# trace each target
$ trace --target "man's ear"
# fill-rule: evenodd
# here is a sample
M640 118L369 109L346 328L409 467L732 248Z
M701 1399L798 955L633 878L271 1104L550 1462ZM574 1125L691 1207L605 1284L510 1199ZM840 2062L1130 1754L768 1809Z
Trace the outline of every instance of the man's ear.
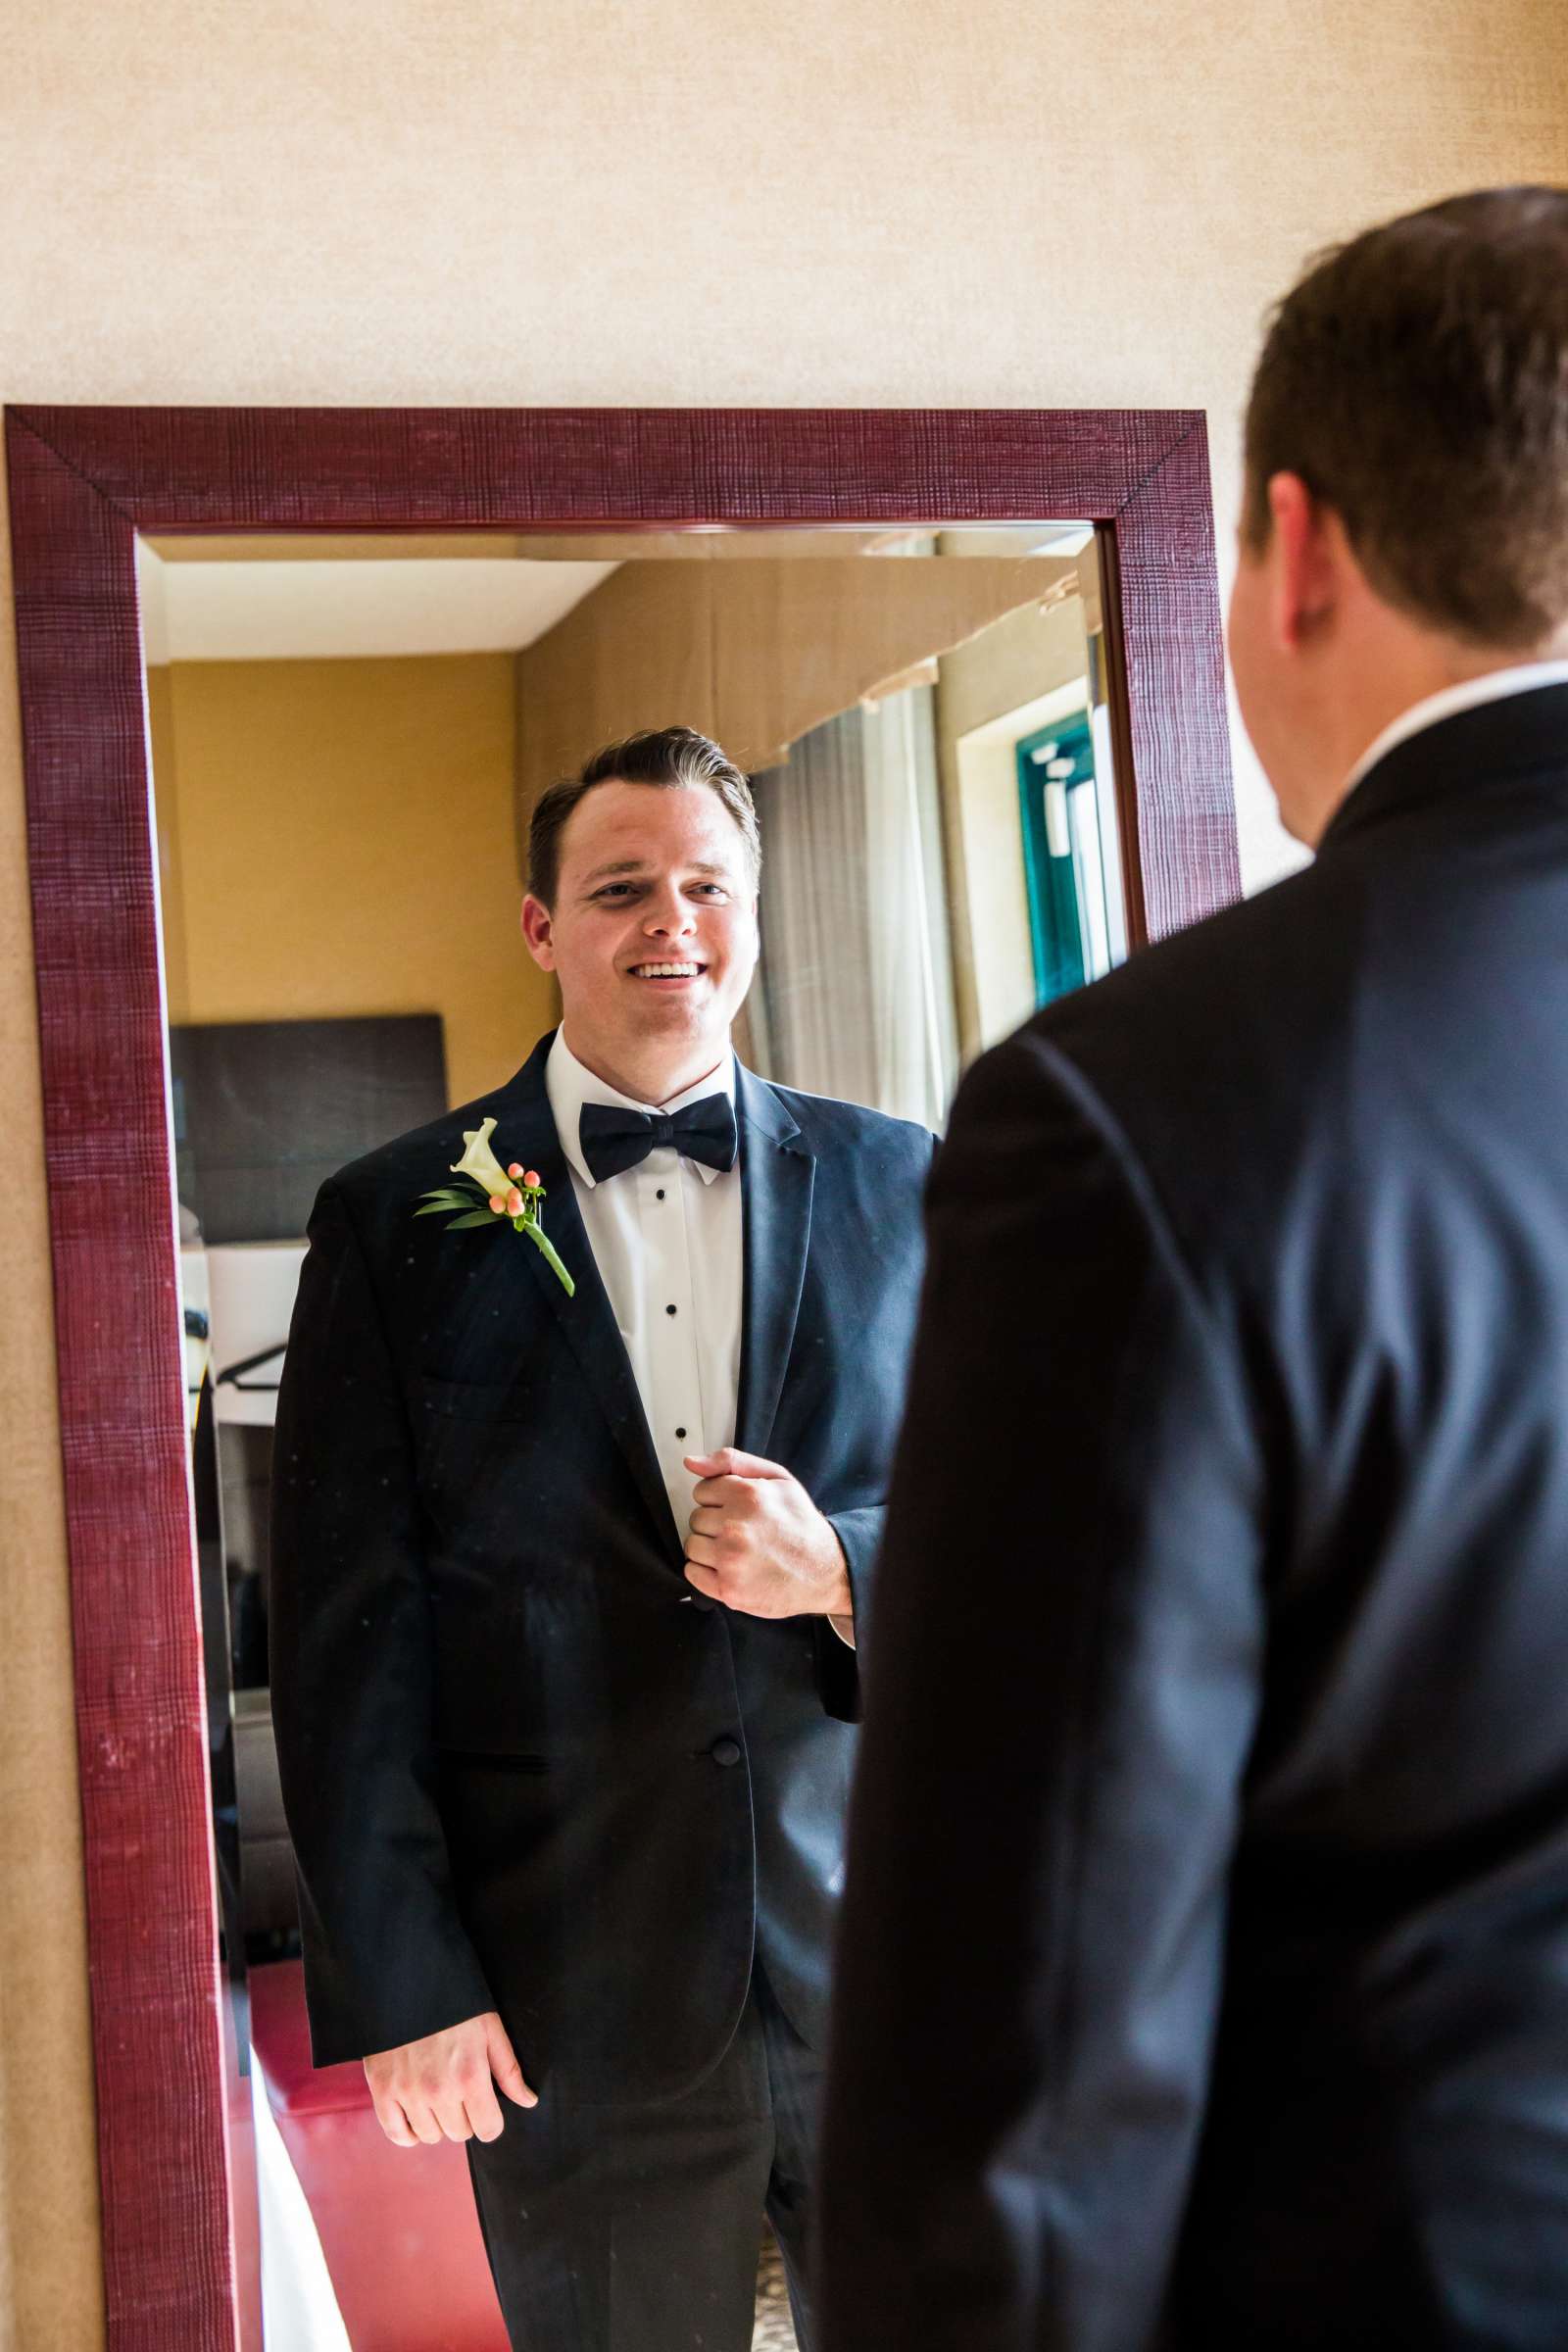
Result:
M521 907L520 926L523 938L531 956L540 968L550 972L556 968L552 920L549 909L532 893L525 895Z
M1266 488L1272 526L1268 559L1272 576L1272 619L1276 641L1282 650L1299 651L1320 633L1340 604L1344 585L1342 573L1348 547L1337 516L1316 498L1299 475L1282 471L1271 477Z

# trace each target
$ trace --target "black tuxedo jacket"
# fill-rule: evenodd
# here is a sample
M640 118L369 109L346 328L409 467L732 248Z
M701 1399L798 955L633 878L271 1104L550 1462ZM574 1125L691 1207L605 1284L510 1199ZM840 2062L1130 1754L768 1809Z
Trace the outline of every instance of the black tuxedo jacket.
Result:
M535 2087L555 2076L588 2098L637 2098L676 2092L716 2060L741 2013L756 1938L779 1999L808 2040L823 2034L829 1923L840 1887L842 1821L858 1705L858 1659L823 1619L753 1620L695 1597L629 1361L589 1250L543 1084L548 1037L508 1087L344 1168L318 1195L287 1350L274 1445L270 1681L284 1796L298 1865L309 2004L318 2065L402 2043L495 2006ZM918 1287L921 1193L933 1147L926 1131L858 1107L776 1089L740 1070L736 1089L744 1200L744 1317L737 1443L789 1467L832 1522L846 1552L862 1641ZM463 1152L462 1132L494 1113L498 1154L541 1172L545 1229L577 1283L570 1299L536 1247L505 1225L462 1234L413 1212Z
M1346 802L1310 870L1151 952L1037 1019L969 1077L931 1189L929 1285L893 1497L853 1827L823 2185L830 2352L1132 2352L1147 2347L1542 2347L1568 2343L1568 689L1548 688L1456 715L1391 751Z

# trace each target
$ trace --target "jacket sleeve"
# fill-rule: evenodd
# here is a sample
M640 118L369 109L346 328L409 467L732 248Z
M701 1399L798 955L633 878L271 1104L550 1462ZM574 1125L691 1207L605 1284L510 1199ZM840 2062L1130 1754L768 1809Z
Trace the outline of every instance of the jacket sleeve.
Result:
M1203 2112L1219 1989L1228 1870L1257 1700L1262 1636L1259 1474L1233 1344L1181 1258L1146 1178L1077 1069L1033 1031L983 1058L963 1087L929 1194L927 1286L881 1564L864 1730L852 1811L820 2196L825 2352L1095 2352L1152 2339Z
M410 1429L373 1286L346 1202L331 1182L318 1195L285 1358L274 1438L270 1612L271 1699L284 1803L296 1860L314 2058L318 2066L399 2045L494 2007L493 1999L457 1911L435 1796L430 1627Z
M886 1531L887 1504L881 1501L827 1515L844 1554L852 1590L856 1642L851 1648L825 1620L815 1626L817 1679L826 1713L842 1721L859 1723L862 1712L861 1663L870 1632L875 1569ZM906 1131L920 1138L921 1150L914 1175L921 1188L927 1183L940 1139L927 1131L910 1128ZM924 1254L917 1247L912 1252L908 1280L911 1316ZM911 1196L910 1224L917 1232L918 1218L915 1199Z
M856 1643L848 1644L825 1618L813 1621L818 1684L826 1713L839 1720L858 1724L861 1715L859 1653L868 1627L872 1572L886 1523L886 1504L876 1503L827 1515L845 1557L852 1591Z

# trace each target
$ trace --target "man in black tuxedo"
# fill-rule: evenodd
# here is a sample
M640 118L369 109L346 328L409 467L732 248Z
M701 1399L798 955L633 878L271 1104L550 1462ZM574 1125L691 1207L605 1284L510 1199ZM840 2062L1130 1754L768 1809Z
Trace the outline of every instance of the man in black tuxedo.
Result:
M536 808L523 931L538 962L559 976L564 1020L505 1088L338 1172L318 1198L279 1399L274 1473L271 1697L298 1879L316 2063L364 2056L378 2115L394 2141L466 2140L492 2267L514 2343L534 2352L739 2352L748 2345L763 2205L783 2245L803 2346L812 2340L803 2260L858 1665L915 1304L929 1133L864 1108L771 1087L736 1064L728 1035L757 960L758 826L744 776L706 739L676 728L609 748ZM414 1212L464 1164L484 1178L470 1202L484 1229Z
M1568 192L1519 189L1459 199L1366 234L1313 268L1273 320L1251 396L1231 650L1243 713L1294 833L1320 851L1314 865L1044 1012L966 1079L931 1190L930 1269L880 1577L877 1641L853 1817L822 2177L824 2338L831 2352L1099 2352L1563 2346L1568 2325Z

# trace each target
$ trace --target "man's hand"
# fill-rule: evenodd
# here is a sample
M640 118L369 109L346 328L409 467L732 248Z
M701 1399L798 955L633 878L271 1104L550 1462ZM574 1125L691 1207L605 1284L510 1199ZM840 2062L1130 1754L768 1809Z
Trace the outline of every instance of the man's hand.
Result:
M536 2106L537 2094L527 2085L498 2012L489 2012L406 2045L367 2056L363 2062L377 2117L388 2138L398 2146L438 2143L441 2139L493 2141L503 2132L503 2118L495 2093L496 2084L519 2107Z
M685 1466L699 1476L686 1544L686 1577L698 1591L735 1610L771 1619L814 1613L829 1615L845 1639L853 1642L853 1597L845 1557L833 1528L793 1475L777 1464L730 1447L710 1455L685 1457Z

